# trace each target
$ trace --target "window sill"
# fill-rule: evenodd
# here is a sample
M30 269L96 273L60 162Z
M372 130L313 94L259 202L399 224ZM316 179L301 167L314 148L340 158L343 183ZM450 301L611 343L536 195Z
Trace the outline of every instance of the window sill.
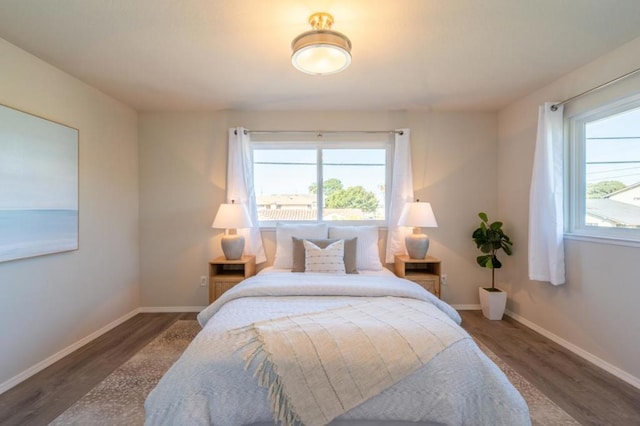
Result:
M599 244L612 245L631 247L635 247L640 248L640 241L636 240L622 238L618 238L609 236L593 235L578 233L573 232L573 233L564 233L564 239L567 240L581 241Z

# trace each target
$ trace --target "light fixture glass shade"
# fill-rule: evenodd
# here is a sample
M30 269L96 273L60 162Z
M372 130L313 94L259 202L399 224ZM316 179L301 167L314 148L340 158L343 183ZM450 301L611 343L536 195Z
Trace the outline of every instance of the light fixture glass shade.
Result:
M247 228L253 225L246 208L243 204L227 203L220 204L220 206L212 224L212 228L224 229Z
M329 29L334 21L331 15L324 13L315 13L308 19L314 29L301 34L292 41L292 63L296 69L308 74L319 75L325 75L339 72L347 68L351 62L351 41L343 34Z
M347 68L351 64L350 44L344 36L338 33L323 31L312 31L303 34L294 41L293 47L292 63L296 69L308 74L321 75L333 74L341 71Z
M411 202L404 205L398 224L401 226L422 227L438 227L437 222L430 203L426 202Z

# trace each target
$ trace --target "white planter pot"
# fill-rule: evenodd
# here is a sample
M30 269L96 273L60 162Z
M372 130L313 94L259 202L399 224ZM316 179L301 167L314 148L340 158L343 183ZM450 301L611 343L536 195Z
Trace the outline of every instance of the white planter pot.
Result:
M482 286L479 289L480 302L482 309L483 315L490 320L501 320L503 316L506 305L507 293L501 290L494 292L485 290Z

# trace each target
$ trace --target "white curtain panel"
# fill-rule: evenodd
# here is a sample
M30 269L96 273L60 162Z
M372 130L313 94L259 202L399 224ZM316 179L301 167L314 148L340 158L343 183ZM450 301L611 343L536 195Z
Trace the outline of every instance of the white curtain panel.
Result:
M234 199L236 203L245 204L252 222L252 228L238 229L238 234L245 236L245 245L244 254L255 254L257 264L267 260L263 246L258 220L257 206L254 188L252 151L250 145L250 137L242 127L229 128L228 139L227 189L227 203Z
M396 129L402 132L395 134L393 172L391 190L391 200L388 215L388 230L386 252L386 263L393 263L395 253L406 253L405 240L406 235L411 232L411 229L397 226L405 203L413 201L414 194L413 189L411 157L410 138L410 129Z
M539 107L537 136L533 169L530 191L528 244L529 248L529 279L539 281L549 282L554 285L559 285L565 283L565 268L563 234L564 229L563 200L563 152L564 148L563 139L563 107L559 106L555 112L550 109L553 103L548 102Z

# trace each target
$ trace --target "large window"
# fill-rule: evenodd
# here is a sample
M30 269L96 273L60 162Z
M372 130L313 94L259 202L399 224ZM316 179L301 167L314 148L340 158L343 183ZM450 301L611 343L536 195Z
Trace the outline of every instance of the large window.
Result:
M391 173L391 143L385 142L253 142L252 147L254 170L254 183L260 226L271 226L278 222L297 221L317 222L324 221L351 223L385 224Z
M569 232L590 236L616 238L628 240L640 241L640 97L635 97L585 113L571 120L571 129L569 153L569 220Z

